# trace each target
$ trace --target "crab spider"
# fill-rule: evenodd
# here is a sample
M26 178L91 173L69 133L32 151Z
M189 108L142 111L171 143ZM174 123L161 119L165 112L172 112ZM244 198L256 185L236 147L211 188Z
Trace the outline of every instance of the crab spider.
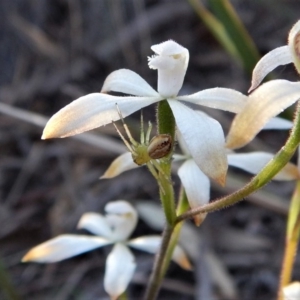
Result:
M140 166L146 164L149 170L158 182L163 192L164 192L162 187L160 183L160 173L166 180L170 181L170 178L166 175L161 166L158 160L165 157L171 152L173 145L172 137L168 134L159 134L155 136L150 140L150 136L152 129L152 125L149 120L147 132L145 134L144 129L144 125L143 116L141 113L141 123L140 142L136 141L132 136L128 127L123 118L119 108L116 103L117 109L125 131L129 140L129 143L122 134L114 122L113 124L117 131L127 148L131 153L133 161Z

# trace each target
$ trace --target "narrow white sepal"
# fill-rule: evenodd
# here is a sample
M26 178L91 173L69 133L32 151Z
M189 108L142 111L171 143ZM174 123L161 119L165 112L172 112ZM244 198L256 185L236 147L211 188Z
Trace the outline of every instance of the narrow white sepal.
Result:
M112 232L111 228L108 223L105 216L102 215L97 213L91 212L82 215L77 226L78 229L84 229L95 235L102 236L108 239L110 239Z
M136 208L138 212L139 217L148 225L152 228L158 231L162 231L166 222L166 218L161 206L158 205L152 201L141 201L143 200L136 202ZM155 218L152 217L155 216Z
M177 244L173 252L172 259L175 262L182 268L186 270L190 271L193 269L189 259L188 258L183 248L178 245Z
M111 91L124 93L130 95L148 97L159 97L159 95L141 76L134 72L130 70L126 69L121 69L111 73L105 80L103 86L101 90L102 93L106 93Z
M293 57L291 52L289 48L289 46L281 46L269 52L259 60L254 69L252 75L252 79L251 86L248 92L250 92L255 89L257 88L257 87L268 73L269 73L277 67L281 65L285 65L293 62Z
M275 117L271 119L265 125L262 129L263 130L287 130L292 128L293 124L293 122L289 120L284 119L279 117Z
M237 114L232 123L227 139L226 147L233 149L242 147L251 141L255 136L265 125L269 120L300 99L300 82L292 82L285 80L273 80L264 84L257 89L250 95L246 105L241 113Z
M240 112L245 106L247 100L247 96L237 91L231 89L223 88L212 88L210 89L206 89L202 91L189 95L181 96L176 96L176 100L187 101L191 103L205 106L213 108L231 112L236 113Z
M142 108L161 100L157 97L118 97L100 93L93 93L79 98L63 108L51 117L44 129L42 139L53 138L58 137L62 138L74 135L108 124L120 119L116 104L121 112L122 116L125 117Z
M51 263L60 261L83 253L106 245L111 244L111 241L100 237L89 236L83 235L78 235L64 234L52 239L37 246L33 248L23 257L22 261L25 262L32 261L42 263Z
M269 153L265 152L252 152L250 153L232 153L228 154L228 165L236 167L242 169L252 174L258 174L268 162L274 158L274 154ZM279 180L283 181L294 180L299 179L299 172L297 166L289 162L272 180Z
M108 256L106 262L105 274L104 279L104 286L105 290L110 296L112 300L116 300L126 289L134 273L136 266L135 260L133 255L129 249L123 244L118 243L114 245L112 250Z
M173 112L176 121L177 127L181 134L185 142L189 152L201 170L208 176L220 184L224 186L228 166L226 153L224 145L225 141L224 134L221 125L215 120L203 113L198 111L195 111L175 100L168 99L168 102Z
M126 171L140 167L135 163L133 161L131 152L127 152L119 156L113 161L105 172L100 178L101 179L108 179L113 178L117 176Z
M207 204L209 202L210 194L210 182L208 178L199 168L194 161L191 159L184 162L178 171L178 175L185 189L190 207L193 208Z
M149 253L156 254L159 249L161 242L161 236L155 235L151 236L144 236L133 239L127 242L127 245L136 249L144 251Z
M128 245L136 249L144 251L150 253L155 254L158 252L161 242L161 236L144 236L146 237L141 237L128 241ZM175 262L184 269L191 270L191 266L189 261L185 253L182 248L178 245L177 245L174 250L172 257L172 260Z
M185 160L189 157L190 157L190 156L179 154L173 154L172 159L172 161L177 162Z

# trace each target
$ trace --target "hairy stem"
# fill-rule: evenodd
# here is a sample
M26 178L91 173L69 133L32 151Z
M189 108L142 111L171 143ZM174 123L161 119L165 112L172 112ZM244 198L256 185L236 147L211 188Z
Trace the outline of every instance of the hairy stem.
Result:
M167 180L161 173L160 175L160 185L164 188L160 190L160 197L166 218L170 226L174 225L176 218L174 192L173 186L171 180ZM173 142L175 137L175 120L173 114L167 101L166 100L158 102L157 113L157 118L158 134L167 134L171 135ZM160 165L165 175L171 178L171 160L173 153L173 147L171 152L165 157L160 160Z
M162 279L161 272L163 264L164 266L164 261L174 228L174 227L167 224L163 232L162 239L162 241L159 252L156 254L152 273L150 277L148 286L145 295L144 299L147 300L155 300L159 291Z

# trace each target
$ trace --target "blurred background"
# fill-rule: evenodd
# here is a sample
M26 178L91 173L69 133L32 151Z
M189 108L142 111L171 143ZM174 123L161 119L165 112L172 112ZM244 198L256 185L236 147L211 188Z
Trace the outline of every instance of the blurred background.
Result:
M156 89L157 73L147 67L147 56L153 55L150 46L172 38L190 51L190 61L181 95L213 87L234 88L246 94L250 84L251 70L260 56L275 48L286 44L289 29L300 17L300 2L295 0L235 0L231 1L217 0L204 1L162 0L1 0L0 5L0 258L0 299L108 299L103 287L103 279L105 260L110 248L101 249L58 263L47 265L19 263L22 257L31 247L62 233L79 233L75 226L83 212L103 212L104 205L111 200L124 199L139 207L142 217L133 236L161 233L157 210L160 209L156 183L145 168L130 171L112 180L98 180L112 160L126 149L111 125L71 138L42 141L40 137L45 123L49 117L73 100L85 94L99 91L108 73L121 68L130 69L138 73ZM194 272L185 272L172 263L163 284L159 299L246 300L275 299L284 245L287 211L294 183L276 183L270 184L238 205L209 215L201 228L196 228L188 221L184 242L194 266ZM152 267L153 256L135 251L138 267L128 290L129 299L141 299ZM283 144L289 133L265 131L243 151L260 150L276 152ZM230 170L226 187L212 186L211 199L225 195L244 185L252 177L237 170ZM273 78L298 79L292 64L278 69L272 73ZM220 121L226 134L233 116L226 112L204 110ZM140 115L137 113L125 119L134 136L138 137ZM154 107L144 108L144 119L154 121ZM298 258L295 269L295 279L300 277ZM174 181L178 191L179 181L175 172ZM292 117L292 110L285 113L286 118Z

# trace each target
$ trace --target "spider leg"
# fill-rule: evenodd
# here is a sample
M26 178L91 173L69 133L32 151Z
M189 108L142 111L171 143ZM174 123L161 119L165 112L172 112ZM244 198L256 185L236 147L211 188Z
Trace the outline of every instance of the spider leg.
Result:
M161 167L158 161L154 159L151 159L150 163L156 168L159 172L168 182L172 184L172 182L170 178L170 176L169 178Z
M133 138L127 125L124 121L123 117L117 103L116 102L116 107L120 118L122 122L124 128L130 142L135 146L137 146L139 143Z
M149 170L154 177L158 183L160 189L165 196L165 191L163 187L160 182L159 174L156 170L153 164L152 165L150 161L147 163L146 164Z
M152 129L152 124L149 120L148 124L148 128L146 134L146 145L149 145L150 140L150 136Z
M144 125L143 117L143 113L141 110L141 114L140 123L141 121L140 130L140 142L143 146L145 144L145 140Z
M128 141L127 141L118 128L114 121L112 121L113 124L117 132L121 138L127 148L131 153L135 153L135 152Z

